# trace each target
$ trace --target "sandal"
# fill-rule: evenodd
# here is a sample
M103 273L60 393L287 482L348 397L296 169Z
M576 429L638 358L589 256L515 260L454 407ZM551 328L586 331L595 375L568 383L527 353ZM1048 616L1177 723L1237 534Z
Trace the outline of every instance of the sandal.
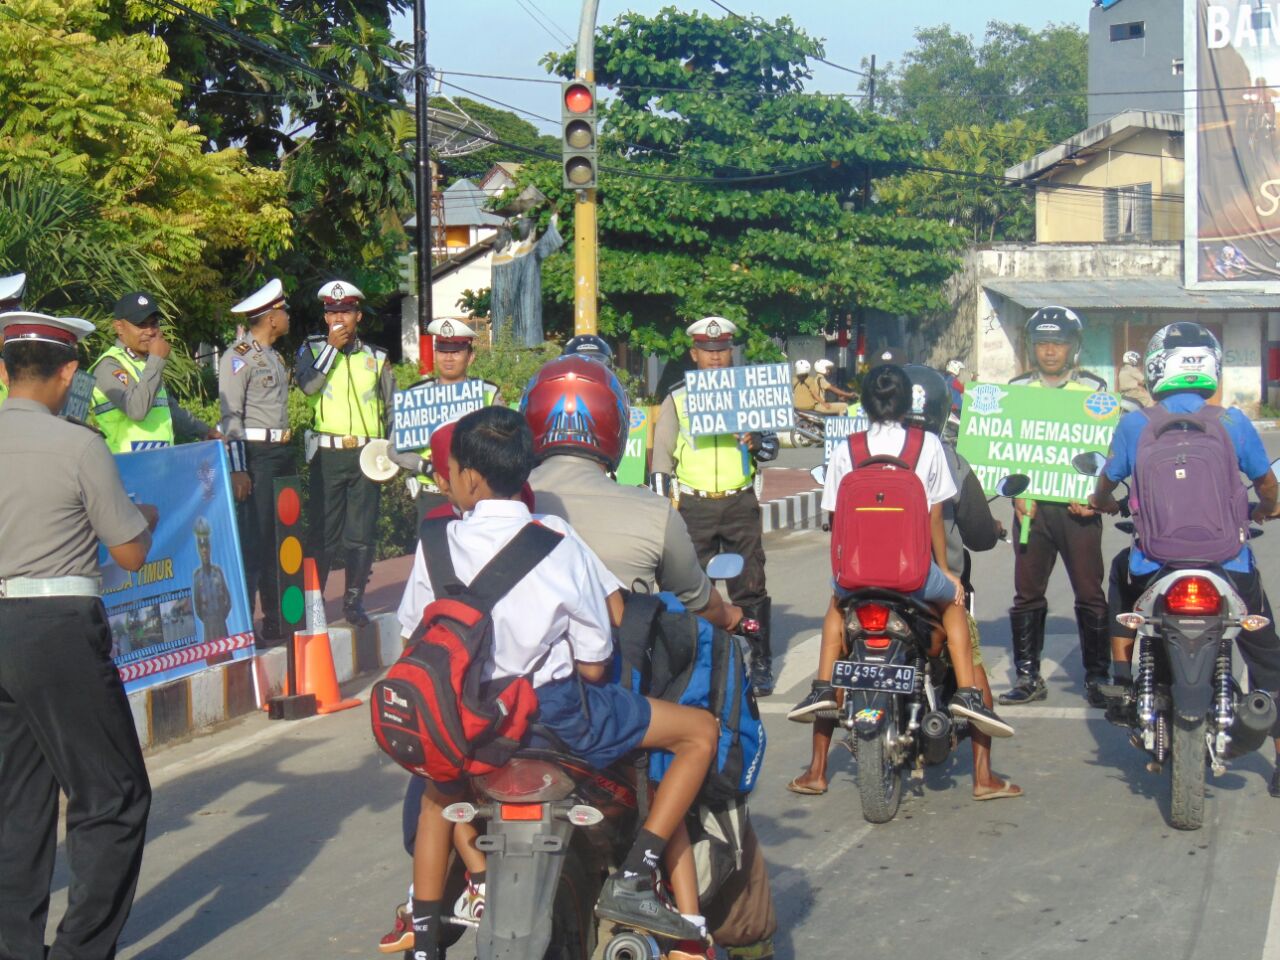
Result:
M971 798L975 801L983 801L1007 798L1015 798L1023 796L1024 791L1021 787L1011 782L1005 782L1003 786L997 789L990 790L981 794L973 794Z
M819 796L823 795L827 792L827 788L816 788L800 782L800 775L798 775L787 784L786 789L793 793L804 796Z

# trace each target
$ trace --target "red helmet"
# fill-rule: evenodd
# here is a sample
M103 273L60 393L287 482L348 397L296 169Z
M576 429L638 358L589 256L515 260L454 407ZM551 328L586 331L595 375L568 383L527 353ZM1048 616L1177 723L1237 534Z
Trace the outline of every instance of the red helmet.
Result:
M557 454L571 454L595 459L615 471L623 456L629 431L629 402L619 380L606 365L582 356L570 355L547 362L527 384L520 407L533 433L533 453L538 460Z

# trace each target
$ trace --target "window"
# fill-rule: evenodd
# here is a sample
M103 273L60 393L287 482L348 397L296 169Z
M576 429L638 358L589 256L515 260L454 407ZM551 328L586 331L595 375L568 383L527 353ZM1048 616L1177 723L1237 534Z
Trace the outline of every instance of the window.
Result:
M1145 38L1145 21L1144 20L1110 25L1110 41L1114 42Z
M1171 66L1171 72L1173 76L1182 76L1184 73L1184 63L1183 58L1173 58Z
M1148 183L1108 189L1104 196L1104 240L1109 241L1150 240L1152 231L1152 185Z

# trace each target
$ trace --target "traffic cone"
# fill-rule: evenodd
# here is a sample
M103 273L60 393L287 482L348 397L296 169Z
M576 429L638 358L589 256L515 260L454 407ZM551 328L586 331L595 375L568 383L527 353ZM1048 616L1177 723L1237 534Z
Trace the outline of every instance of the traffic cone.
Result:
M315 694L318 714L327 714L355 707L362 702L358 699L342 699L339 689L332 655L322 592L314 559L304 559L304 586L307 633L299 632L294 635L297 677L300 694Z

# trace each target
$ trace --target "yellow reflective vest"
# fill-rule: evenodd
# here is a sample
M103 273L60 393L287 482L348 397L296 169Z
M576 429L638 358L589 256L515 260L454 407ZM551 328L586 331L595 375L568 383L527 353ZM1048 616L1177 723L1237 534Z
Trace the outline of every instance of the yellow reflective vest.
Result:
M706 492L719 493L740 489L752 483L755 469L754 462L747 448L734 434L691 436L686 404L686 390L682 385L671 393L680 427L673 454L676 480L694 489Z
M114 453L125 453L130 451L175 444L175 434L167 389L162 383L145 417L139 421L132 420L98 389L94 389L91 409L95 422L104 435L108 448ZM137 380L141 380L145 361L131 357L127 351L118 345L113 345L90 367L90 373L104 360L110 357L116 359L123 368Z

